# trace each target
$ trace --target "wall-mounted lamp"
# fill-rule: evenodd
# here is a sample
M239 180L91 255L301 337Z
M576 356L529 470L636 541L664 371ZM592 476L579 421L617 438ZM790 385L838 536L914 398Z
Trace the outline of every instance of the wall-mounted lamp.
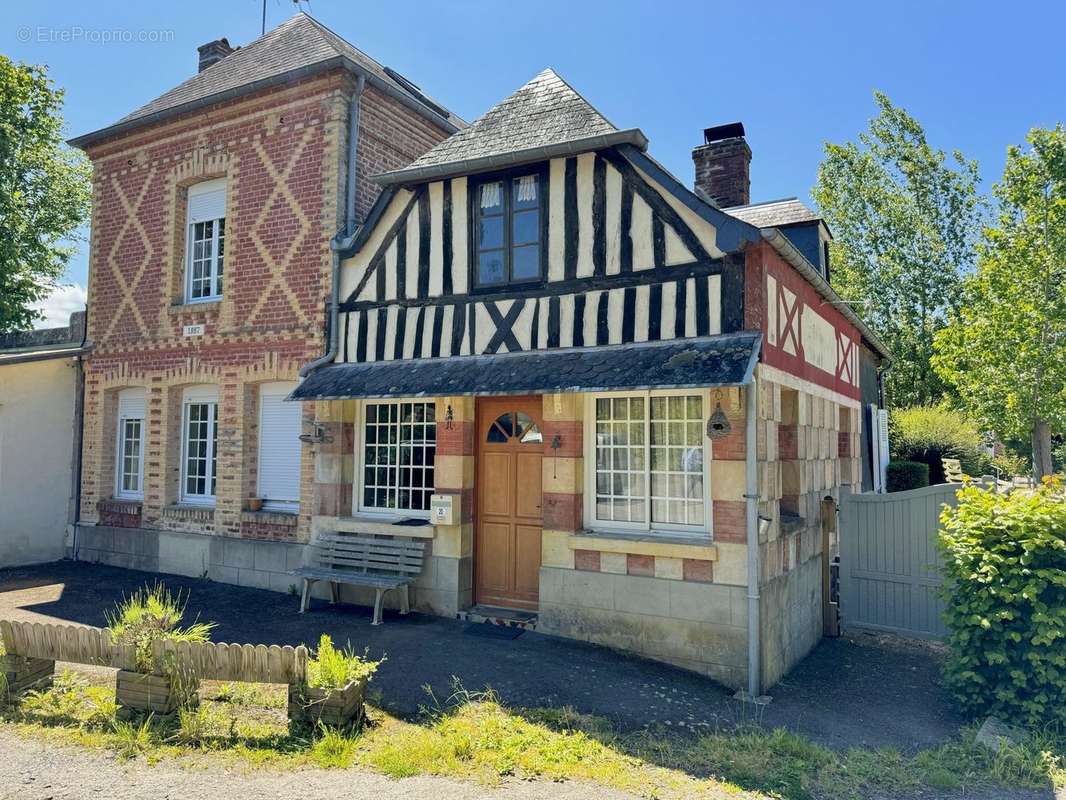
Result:
M445 428L449 430L453 429L454 415L452 405L448 404L446 408L445 419Z
M716 394L716 406L714 411L708 419L706 429L706 434L709 439L714 440L720 439L728 436L732 429L731 423L721 407L720 398L721 393L720 390Z
M311 422L312 431L300 434L298 438L302 442L309 444L327 444L333 442L333 437L327 430L325 426L317 422Z
M558 434L554 434L549 445L553 452L553 477L557 478L557 451L561 448L562 444L561 436Z

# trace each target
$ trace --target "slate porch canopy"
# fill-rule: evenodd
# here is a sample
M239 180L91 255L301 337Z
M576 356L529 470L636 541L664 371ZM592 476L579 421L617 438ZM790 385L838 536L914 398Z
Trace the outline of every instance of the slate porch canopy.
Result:
M480 395L605 391L736 386L750 383L761 346L761 332L745 332L658 342L443 358L336 364L312 372L288 398L294 400Z

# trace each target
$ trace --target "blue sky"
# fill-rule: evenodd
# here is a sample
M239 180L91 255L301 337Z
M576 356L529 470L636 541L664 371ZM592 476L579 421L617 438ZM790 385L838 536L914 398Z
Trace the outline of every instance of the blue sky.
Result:
M1050 126L1066 117L1066 56L1060 34L1066 27L1066 4L1059 2L962 2L897 0L891 3L770 3L697 0L648 2L551 0L530 3L423 0L412 2L313 0L302 8L380 61L396 69L470 121L547 66L552 66L618 126L642 128L651 140L650 151L687 184L692 180L691 148L700 143L704 126L743 120L753 152L752 195L755 201L795 195L808 199L825 142L852 140L874 112L872 92L879 88L921 121L935 146L959 149L978 162L988 185L1001 173L1007 144L1021 141L1032 126ZM48 64L56 83L67 90L66 115L70 136L103 127L190 76L196 69L196 46L220 36L244 45L260 34L261 0L186 0L164 3L58 1L4 4L0 11L0 52L19 60ZM292 0L267 0L268 30L295 13ZM113 31L146 32L149 42L100 41ZM87 252L79 254L67 279L85 286Z

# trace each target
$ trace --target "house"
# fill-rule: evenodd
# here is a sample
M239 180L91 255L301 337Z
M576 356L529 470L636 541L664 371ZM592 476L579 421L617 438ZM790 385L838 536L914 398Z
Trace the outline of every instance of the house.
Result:
M540 631L591 641L690 668L755 694L776 682L823 635L823 574L834 543L824 547L819 501L845 483L860 482L860 406L865 392L861 351L876 364L888 356L882 344L831 288L826 225L795 199L766 204L749 203L749 147L740 124L709 128L693 154L696 186L691 191L650 156L640 129L618 129L550 68L412 163L376 176L383 190L358 233L344 240L329 360L317 362L293 394L313 411L316 426L313 536L329 530L426 538L431 556L411 595L414 606L428 612L533 625Z
M0 335L0 566L11 567L62 559L67 528L75 516L72 501L75 492L84 360L89 349L85 342L85 313L76 311L64 327Z
M87 337L93 348L85 368L84 441L79 520L68 547L74 558L284 590L312 519L313 465L300 404L282 402L295 387L300 367L324 353L334 259L331 240L353 230L373 204L379 190L368 176L406 165L465 124L400 74L383 66L302 12L245 47L234 48L223 38L201 46L196 74L114 124L71 141L87 153L94 167Z

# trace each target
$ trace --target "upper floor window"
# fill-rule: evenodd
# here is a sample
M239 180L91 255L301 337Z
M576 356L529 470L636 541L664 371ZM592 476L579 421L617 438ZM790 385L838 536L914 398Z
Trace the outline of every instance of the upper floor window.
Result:
M537 281L542 278L543 224L543 177L539 172L503 179L486 181L478 185L475 197L476 235L475 283L479 288Z
M143 468L145 429L145 394L143 389L128 389L120 392L118 400L116 463L116 498L138 500L143 497Z
M192 303L215 300L221 297L223 288L224 254L226 211L226 184L224 178L198 184L189 188L187 216L186 302Z

